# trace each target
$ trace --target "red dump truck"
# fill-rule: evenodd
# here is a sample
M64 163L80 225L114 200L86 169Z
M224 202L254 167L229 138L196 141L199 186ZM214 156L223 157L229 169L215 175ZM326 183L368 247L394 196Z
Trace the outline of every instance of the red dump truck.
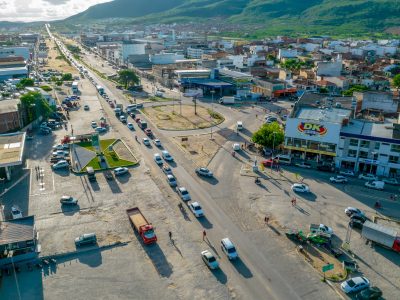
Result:
M382 246L389 248L397 252L400 252L400 237L399 232L392 228L381 225L368 221L363 224L363 228L361 234L364 238Z
M141 237L142 237L144 244L149 244L153 243L157 241L157 238L155 234L154 229L151 223L149 223L142 213L138 207L134 207L126 210L128 216L130 220L130 221Z

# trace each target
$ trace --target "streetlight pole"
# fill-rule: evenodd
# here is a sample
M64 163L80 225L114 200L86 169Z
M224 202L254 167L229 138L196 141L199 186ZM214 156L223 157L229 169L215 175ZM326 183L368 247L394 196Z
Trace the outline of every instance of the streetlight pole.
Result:
M275 138L276 132L271 133L273 134L273 149L272 153L274 154L275 144Z
M180 100L180 115L182 115L182 94L183 93L179 92Z

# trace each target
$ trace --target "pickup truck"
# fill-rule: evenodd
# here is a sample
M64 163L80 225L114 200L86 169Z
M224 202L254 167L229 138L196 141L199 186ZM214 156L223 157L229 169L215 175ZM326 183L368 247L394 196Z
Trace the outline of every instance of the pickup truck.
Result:
M333 234L333 229L323 224L310 224L310 232L314 234L317 233L321 235L323 235L330 238Z
M153 243L157 241L157 237L155 234L154 229L151 223L149 223L142 213L138 207L133 207L135 208L127 209L126 211L130 221L134 228L136 230L143 240L144 244L149 244Z
M368 221L365 221L361 234L361 236L371 241L384 247L389 248L397 252L400 252L400 235L398 231L392 228L388 227Z

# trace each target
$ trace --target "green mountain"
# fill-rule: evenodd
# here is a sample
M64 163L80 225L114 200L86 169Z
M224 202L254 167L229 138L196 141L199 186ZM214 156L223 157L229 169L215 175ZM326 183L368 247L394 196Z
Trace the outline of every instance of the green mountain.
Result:
M322 34L327 29L327 34L338 31L350 34L354 33L381 32L386 29L400 26L400 0L394 0L115 0L111 2L96 5L77 15L71 17L65 20L69 22L96 21L112 18L121 18L130 19L134 22L157 23L183 21L206 22L211 18L217 18L221 21L228 23L257 24L266 28L260 30L279 33L294 32L318 32Z

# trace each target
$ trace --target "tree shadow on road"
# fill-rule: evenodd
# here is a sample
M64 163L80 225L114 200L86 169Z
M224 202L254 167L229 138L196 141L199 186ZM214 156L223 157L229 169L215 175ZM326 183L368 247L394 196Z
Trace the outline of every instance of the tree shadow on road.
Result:
M239 256L235 261L232 262L233 265L236 269L242 276L246 278L250 278L254 276L253 275L251 271L241 259Z

